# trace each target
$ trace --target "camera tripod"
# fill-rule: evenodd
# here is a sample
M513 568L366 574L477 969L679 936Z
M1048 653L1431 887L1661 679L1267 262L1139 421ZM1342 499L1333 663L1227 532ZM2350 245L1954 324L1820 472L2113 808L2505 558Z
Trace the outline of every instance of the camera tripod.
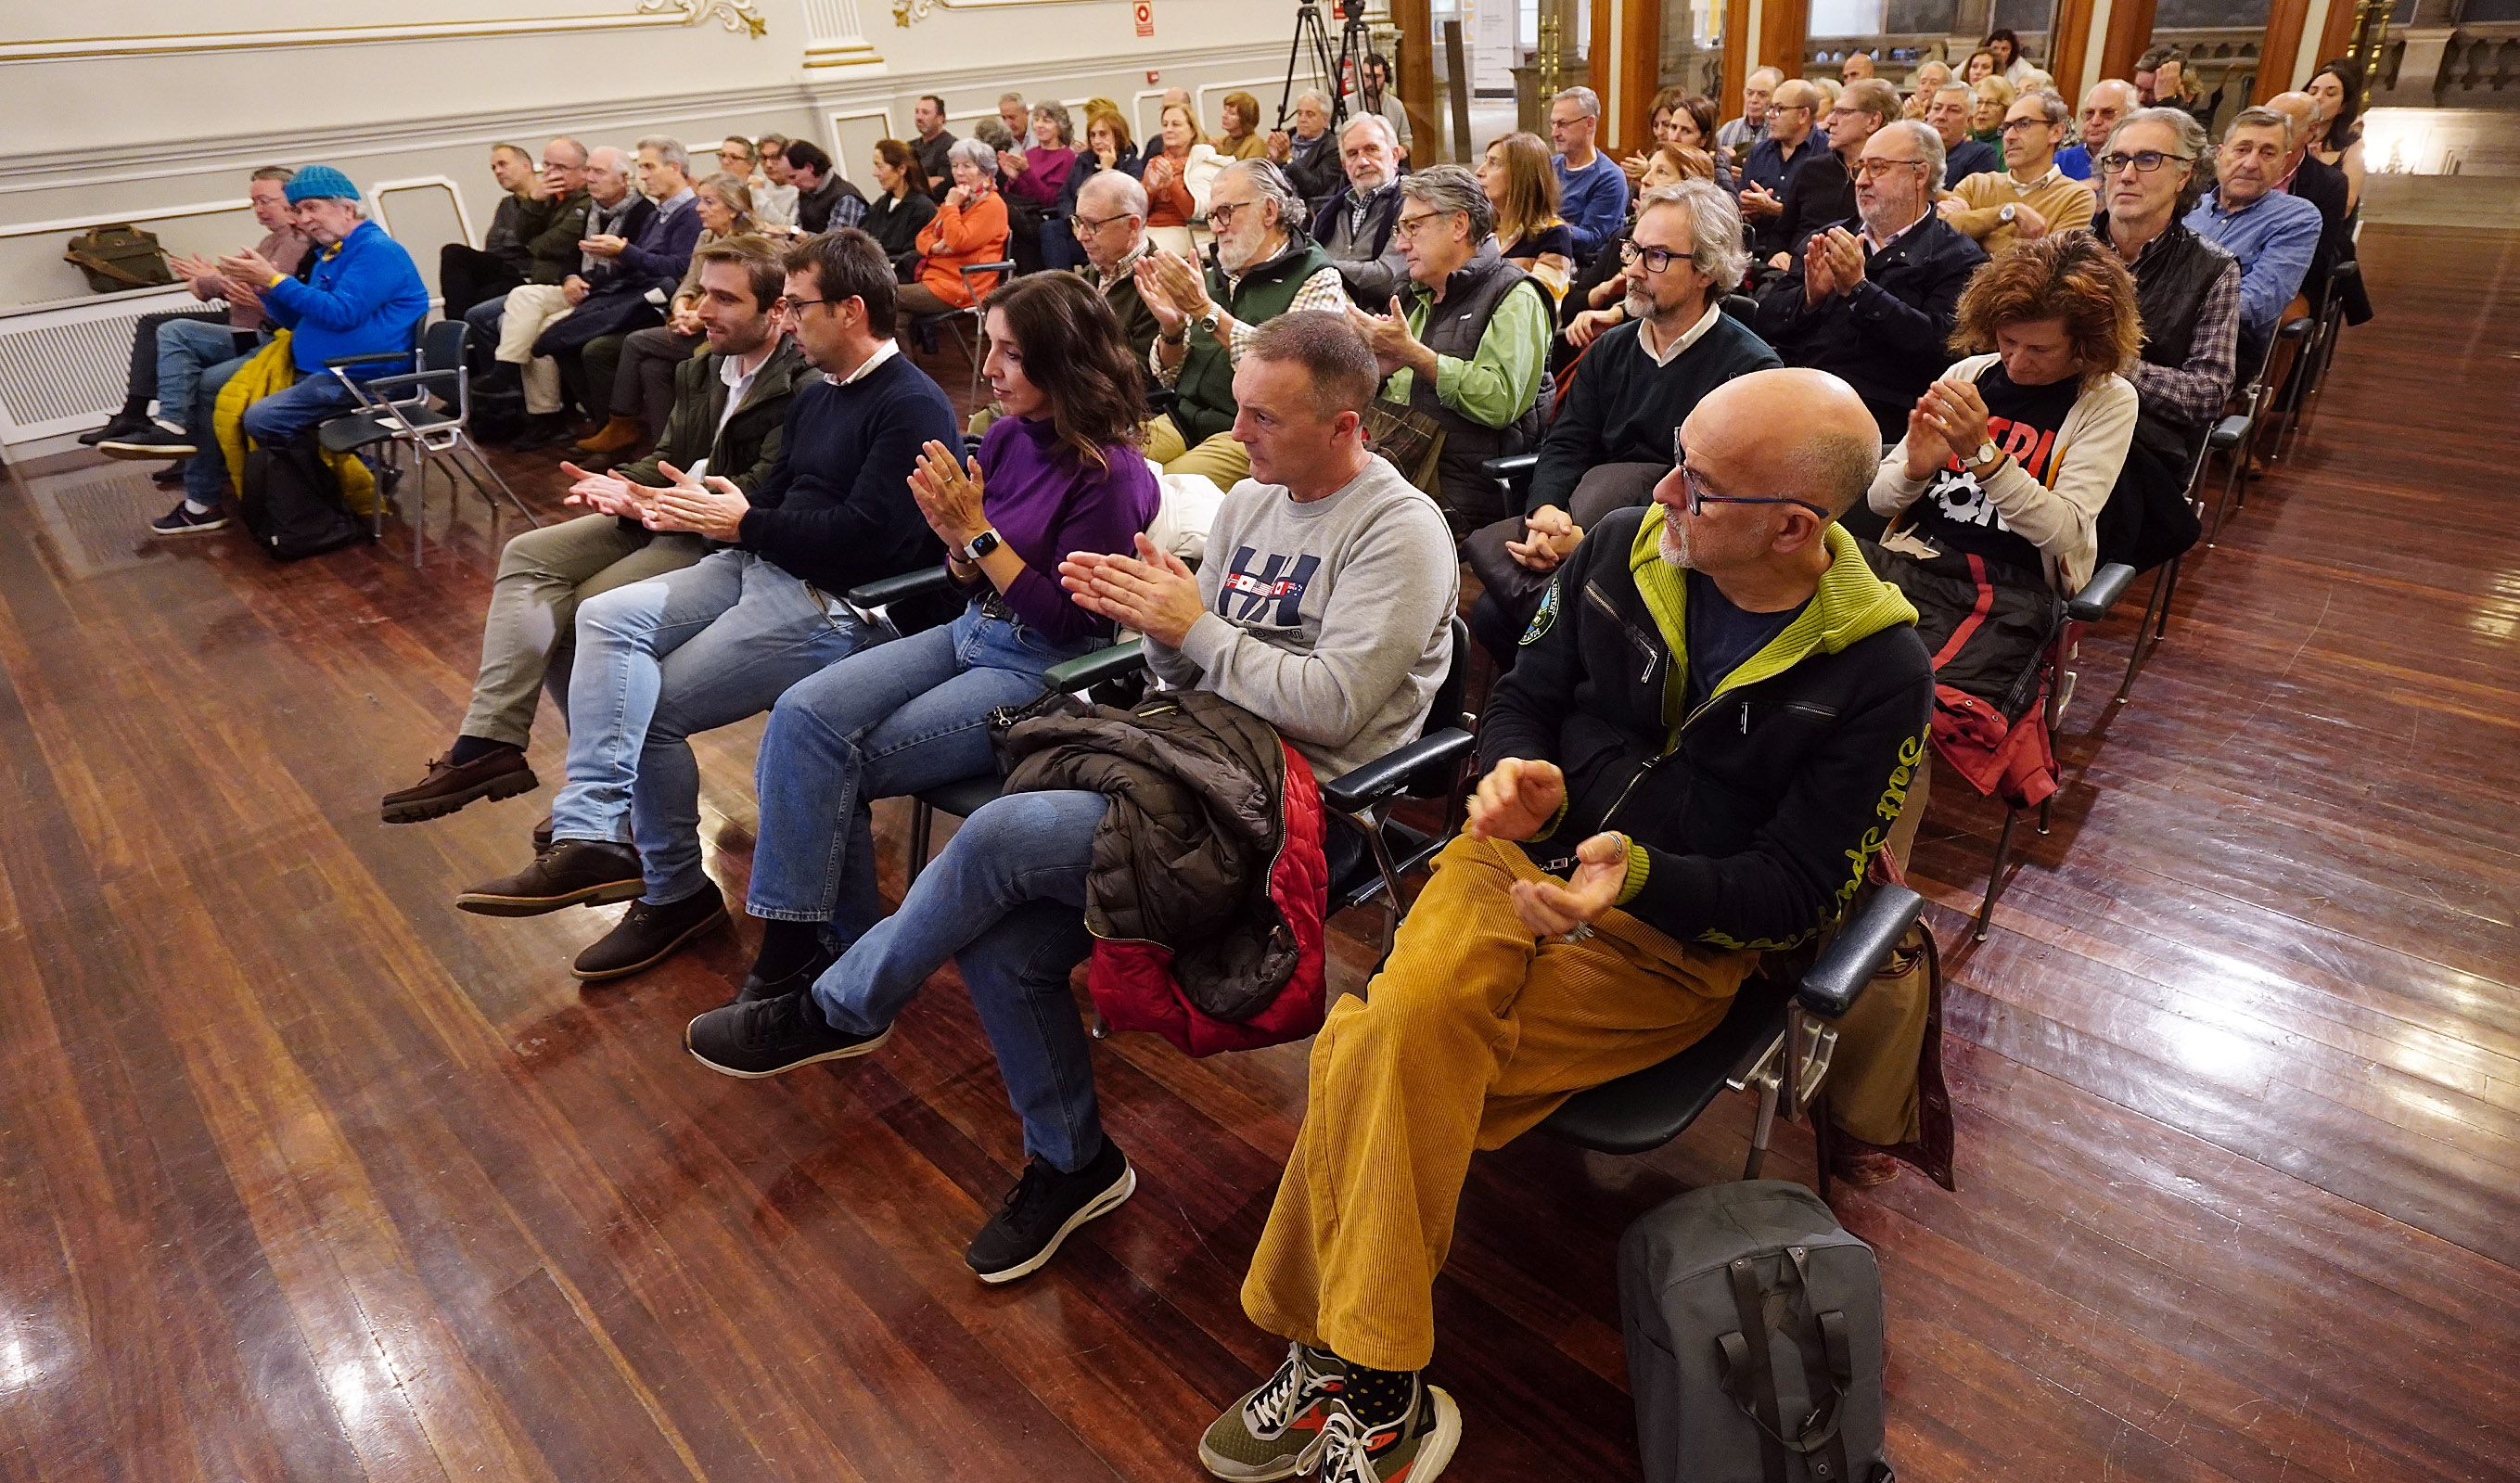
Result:
M1309 54L1311 74L1322 81L1330 104L1330 125L1333 135L1348 113L1348 78L1360 78L1363 60L1372 45L1363 0L1338 0L1344 23L1339 44L1334 53L1317 0L1297 0L1298 20L1290 50L1276 125L1281 131L1286 127L1296 81Z

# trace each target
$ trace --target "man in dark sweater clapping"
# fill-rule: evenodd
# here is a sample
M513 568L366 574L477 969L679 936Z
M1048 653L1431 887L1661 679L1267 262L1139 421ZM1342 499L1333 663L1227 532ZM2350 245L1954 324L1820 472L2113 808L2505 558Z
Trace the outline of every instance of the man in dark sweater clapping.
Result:
M1564 384L1524 502L1524 513L1474 531L1464 543L1464 554L1486 590L1469 618L1474 632L1503 665L1511 665L1516 643L1553 570L1598 520L1617 510L1644 505L1677 457L1675 431L1709 391L1740 376L1780 365L1779 358L1756 334L1720 307L1746 272L1745 229L1734 202L1710 182L1690 181L1646 194L1628 243L1624 245L1626 294L1615 313L1623 318L1592 342Z
M697 767L687 738L766 711L788 687L876 638L838 598L854 585L936 562L942 551L908 491L908 476L924 443L958 441L952 406L934 382L898 353L893 335L894 276L881 247L863 232L848 228L801 242L787 256L786 303L796 342L824 379L794 393L776 463L748 496L720 474L660 469L677 483L653 492L643 517L653 529L694 531L721 547L690 567L609 592L580 606L570 695L568 780L552 812L552 841L524 871L463 892L458 906L483 915L519 916L636 899L615 929L580 954L571 970L585 980L615 977L652 963L725 917L721 895L700 865Z

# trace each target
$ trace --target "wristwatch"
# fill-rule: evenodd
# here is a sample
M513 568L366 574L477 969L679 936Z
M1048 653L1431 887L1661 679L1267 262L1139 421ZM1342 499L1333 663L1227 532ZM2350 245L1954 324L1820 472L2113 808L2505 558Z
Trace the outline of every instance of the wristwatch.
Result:
M1999 208L1998 219L2001 223L2009 224L2015 220L2017 206L2013 203L2005 203Z
M1213 338L1221 319L1221 311L1212 301L1207 309L1195 322Z
M964 564L976 564L1002 544L1000 535L992 528L984 528L967 544L957 550L956 554Z
M1969 462L1968 467L1971 471L1990 468L2001 461L2003 456L2001 449L1990 438L1981 443Z

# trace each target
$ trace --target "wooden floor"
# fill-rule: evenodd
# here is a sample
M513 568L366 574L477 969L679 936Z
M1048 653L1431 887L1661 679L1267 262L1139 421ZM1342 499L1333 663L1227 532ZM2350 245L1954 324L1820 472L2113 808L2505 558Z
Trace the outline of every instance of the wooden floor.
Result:
M931 986L883 1056L754 1085L703 1072L677 1042L686 1017L727 997L749 931L628 984L581 992L562 967L612 912L500 922L453 911L456 888L520 863L546 793L414 827L381 827L375 800L441 748L468 694L494 545L473 508L415 573L404 542L276 567L228 535L154 548L138 532L168 502L134 470L78 455L0 485L0 1478L84 1480L1191 1479L1197 1430L1276 1357L1238 1314L1236 1288L1302 1108L1303 1047L1193 1063L1142 1037L1097 1053L1108 1124L1142 1168L1140 1195L1030 1282L984 1289L959 1255L1018 1166L1017 1132L970 1010L950 977ZM2171 637L2129 708L2100 714L2127 622L2090 638L2062 809L1977 948L1964 939L1996 820L1942 791L1917 860L1950 959L1960 1192L1907 1178L1838 1205L1881 1254L1890 1308L1892 1440L1903 1480L2520 1479L2520 548L2509 492L2520 394L2520 235L2372 230L2363 250L2383 318L2350 334L2309 452L2261 484L2220 548L2192 562ZM1635 1467L1612 1271L1621 1227L1667 1194L1738 1169L1747 1110L1731 1102L1660 1156L1618 1160L1533 1141L1478 1161L1439 1300L1439 1374L1466 1410L1462 1480L1617 1478ZM750 845L752 723L703 745L712 867L740 894ZM1778 1172L1808 1177L1809 1139L1791 1129ZM532 755L556 779L560 727L546 724Z

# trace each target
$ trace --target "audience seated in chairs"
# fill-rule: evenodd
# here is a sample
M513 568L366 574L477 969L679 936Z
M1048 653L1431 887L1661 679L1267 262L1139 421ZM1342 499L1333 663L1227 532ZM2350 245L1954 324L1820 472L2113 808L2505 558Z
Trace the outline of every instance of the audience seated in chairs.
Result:
M1779 82L1775 89L1766 135L1751 147L1740 174L1741 186L1738 198L1745 219L1753 225L1753 257L1762 261L1788 247L1781 229L1782 200L1793 172L1803 164L1827 153L1827 142L1820 130L1820 92L1805 80L1793 79Z
M1160 326L1139 283L1137 267L1149 250L1147 233L1148 198L1139 182L1121 170L1098 171L1080 188L1075 213L1068 224L1086 261L1075 272L1102 296L1120 329L1135 365L1147 368Z
M2094 213L2094 197L2088 187L2055 167L2054 154L2072 116L2063 102L2052 93L2032 91L2010 105L2002 127L2005 169L1957 180L1937 206L1944 218L1994 255L2015 242L2034 241L2047 235L2087 226Z
M793 182L793 170L787 162L785 150L791 141L782 134L764 134L755 141L757 166L752 187L756 220L764 234L775 239L795 234L797 205L800 193Z
M705 335L697 314L700 292L698 251L733 239L757 235L748 190L738 176L721 172L694 185L695 207L701 225L691 261L665 309L666 323L617 335L599 337L582 350L590 394L589 413L605 418L601 429L575 446L578 453L609 459L632 456L661 436L672 406L674 369L699 348Z
M1615 161L1595 148L1601 114L1600 102L1592 89L1578 86L1561 90L1550 105L1549 127L1556 151L1552 162L1559 181L1558 208L1570 230L1576 254L1596 252L1626 221L1629 210L1629 182Z
M637 157L641 193L656 203L654 212L633 237L590 236L584 249L610 261L613 271L592 286L565 315L549 324L532 344L533 355L553 359L569 402L574 402L598 427L604 422L611 389L610 380L599 381L593 372L600 367L608 376L617 365L617 339L662 319L659 302L681 283L703 229L690 171L688 153L680 141L667 136L650 136L638 142ZM546 426L549 438L556 441L567 426L564 409L558 422ZM596 341L614 341L590 356Z
M2105 149L2106 140L2118 121L2142 105L2133 84L2120 79L2104 79L2096 83L2085 94L2078 113L2078 139L2057 151L2055 165L2069 177L2089 184L2096 197L2098 190L2093 161Z
M1592 529L1615 511L1644 505L1677 457L1671 437L1707 394L1741 376L1781 365L1776 350L1721 307L1748 268L1743 226L1733 202L1710 182L1694 181L1646 193L1625 250L1623 321L1591 344L1559 388L1554 415L1541 440L1522 513L1479 529L1463 545L1463 555L1485 589L1470 615L1470 627L1500 665L1508 668L1551 576Z
M1305 203L1298 220L1309 222L1344 182L1338 145L1329 129L1332 109L1327 96L1316 90L1306 89L1295 99L1292 132L1282 128L1270 132L1266 141L1268 157L1282 168Z
M1317 309L1343 311L1349 302L1337 267L1300 229L1303 201L1282 171L1266 160L1235 161L1224 168L1213 185L1209 217L1216 233L1216 264L1203 274L1181 255L1157 247L1135 269L1144 300L1160 325L1151 359L1157 383L1176 392L1173 407L1147 427L1146 452L1170 473L1200 473L1227 489L1248 473L1247 441L1237 432L1236 371L1249 338L1262 324L1284 313Z
M1857 215L1798 245L1794 264L1760 292L1757 322L1761 333L1790 364L1827 371L1848 382L1873 412L1885 445L1904 434L1912 406L1945 365L1958 303L1968 279L1988 260L1986 252L1930 208L1941 178L1942 148L1937 131L1920 122L1901 120L1868 139L1856 169Z
M1348 182L1311 219L1311 235L1340 272L1349 293L1358 302L1376 305L1387 303L1407 278L1406 260L1391 233L1398 207L1399 159L1395 136L1378 113L1351 118L1339 132L1341 158Z
M539 692L548 691L564 717L568 711L576 612L590 599L697 563L710 549L708 538L665 519L656 502L682 475L721 475L749 496L777 461L790 398L807 368L803 353L782 329L778 306L786 283L780 256L761 238L740 238L697 250L699 296L695 310L709 350L675 367L673 411L655 453L608 476L562 465L576 480L566 501L593 513L522 533L506 543L491 593L473 697L449 751L431 760L422 782L382 796L384 823L418 822L451 813L477 799L507 798L539 786L525 755Z
M940 96L928 94L920 96L915 105L913 117L915 138L910 142L932 201L940 202L952 185L949 153L957 138L946 126L946 105Z
M1033 221L1033 243L1047 263L1062 266L1064 249L1051 244L1052 233L1071 237L1061 207L1069 177L1079 165L1071 116L1063 105L1048 101L1033 110L1026 145L1019 151L1003 151L999 157L999 184L1011 208L1020 208Z
M1745 166L1752 149L1769 135L1775 92L1786 80L1778 67L1764 66L1750 71L1743 80L1743 114L1719 125L1715 147L1730 154L1737 167ZM1781 174L1769 184L1771 190L1781 190ZM1810 120L1805 119L1802 126L1808 131Z
M548 142L542 150L539 184L543 205L538 229L523 239L524 265L519 283L460 312L472 329L468 341L469 368L477 375L498 366L494 353L500 342L509 292L520 286L560 286L587 260L579 244L590 234L589 152L579 141L562 135ZM475 394L492 388L488 382L476 380ZM450 308L445 317L457 317Z
M1581 265L1559 306L1561 329L1559 343L1552 349L1553 368L1561 372L1572 357L1624 319L1628 267L1621 247L1632 237L1633 215L1617 236L1593 257ZM1636 200L1641 205L1642 196L1691 179L1714 181L1713 159L1705 151L1658 144L1648 154Z
M1138 557L1081 556L1062 566L1062 581L1088 612L1143 633L1148 666L1170 688L1208 693L1270 724L1320 779L1335 778L1418 736L1449 662L1459 574L1434 507L1365 444L1362 414L1377 380L1372 357L1338 315L1297 312L1257 328L1234 375L1251 472L1224 501L1197 576L1141 537ZM1096 790L1012 792L976 810L909 888L898 911L867 931L807 991L716 1009L691 1021L686 1043L706 1065L751 1078L879 1050L906 1005L950 958L958 964L1022 1123L1027 1169L1004 1205L972 1242L966 1260L983 1281L1006 1281L1039 1269L1072 1230L1128 1198L1135 1172L1098 1120L1089 1041L1067 985L1091 942L1080 916L1097 871L1098 836L1120 809ZM1362 856L1353 832L1333 828L1331 855ZM1114 882L1154 893L1163 882Z
M1873 555L1875 567L1915 605L1941 688L1933 732L1934 748L1982 794L2001 794L2011 808L2038 805L2054 791L2056 767L2044 727L2019 724L2038 705L2059 602L2088 584L2098 564L2098 518L2119 479L2136 425L2138 394L2119 370L2135 361L2140 336L2133 278L2106 246L2080 232L2056 234L2001 253L1972 280L1960 302L1954 343L1979 351L1956 363L1921 395L1869 489L1869 505L1893 523Z
M1197 256L1192 225L1203 217L1206 206L1190 185L1194 167L1204 175L1218 157L1212 146L1204 141L1189 104L1167 104L1160 109L1158 136L1148 143L1140 174L1150 200L1149 236L1158 247L1186 258Z
M503 298L510 290L525 282L530 260L525 244L547 226L562 202L543 188L534 159L517 145L501 144L491 149L491 171L502 193L480 248L462 243L447 243L440 247L438 285L442 314L449 319L460 318L479 303Z
M923 446L957 440L951 404L935 383L899 354L892 337L895 282L879 247L862 232L847 228L799 243L787 257L786 298L798 347L823 377L792 396L776 461L749 496L727 475L658 468L674 483L642 499L651 528L694 531L720 547L696 564L606 593L579 607L570 695L568 781L553 806L552 842L522 871L463 892L458 906L483 915L518 916L637 898L617 926L578 956L571 972L589 981L632 973L726 917L722 897L701 867L697 765L687 738L763 712L791 685L876 637L833 594L935 561L940 549L909 493L909 476Z
M1489 142L1475 175L1491 207L1500 255L1540 282L1551 294L1552 311L1568 291L1577 252L1573 231L1559 214L1558 181L1546 144L1535 135L1517 131ZM1391 295L1378 299L1359 295L1359 302L1377 306Z
M791 687L774 706L756 765L760 817L747 909L766 922L760 952L739 1003L804 991L880 918L870 802L997 773L990 715L1041 696L1045 669L1111 643L1110 621L1069 601L1058 570L1075 553L1129 555L1157 510L1157 481L1138 446L1145 374L1099 294L1070 274L1047 274L1012 281L987 300L987 378L1000 415L967 463L961 446L928 445L911 487L968 604L956 620L858 653Z
M1908 603L1871 573L1835 517L1861 500L1879 447L1870 416L1848 387L1819 372L1761 371L1712 391L1680 429L1688 459L1657 487L1651 508L1612 515L1573 557L1481 717L1479 785L1465 833L1447 845L1366 994L1338 1002L1313 1044L1305 1116L1240 1294L1252 1322L1288 1342L1286 1363L1208 1428L1200 1459L1219 1477L1283 1477L1317 1460L1325 1478L1433 1477L1462 1427L1452 1398L1424 1381L1435 1344L1433 1297L1471 1156L1533 1128L1573 1093L1666 1059L1715 1027L1762 950L1802 942L1840 916L1899 808L1931 705L1931 670Z
M488 315L488 305L478 306L467 320L478 331L487 326L496 330L496 361L518 369L528 421L527 442L557 442L570 425L563 409L561 372L553 359L535 349L546 329L572 314L598 289L628 270L616 250L598 250L645 237L656 216L656 205L631 187L632 160L616 148L601 147L589 153L585 178L589 201L577 244L577 267L555 283L533 282L510 292L497 315Z
M1269 138L1261 129L1261 106L1256 97L1247 91L1238 90L1227 94L1221 102L1220 130L1213 146L1228 161L1263 157L1269 154Z
M950 152L955 184L933 217L915 240L921 256L915 279L900 289L899 306L905 314L924 317L968 308L998 282L994 272L967 280L962 267L1006 260L1010 234L1008 206L995 182L1001 155L976 138L959 141Z
M2263 363L2278 324L2300 292L2325 234L2325 221L2315 203L2275 189L2294 143L2290 118L2271 108L2251 107L2235 114L2215 157L2215 183L2184 216L2184 226L2231 254L2241 267L2238 364L2255 368Z
M2102 560L2148 569L2184 551L2198 536L2198 521L2187 502L2187 470L2235 387L2241 270L2229 253L2201 238L2181 220L2201 196L2211 172L2199 168L2207 137L2191 115L2180 110L2146 108L2121 119L2095 163L2104 208L2091 230L2115 249L2134 274L2142 332L2141 359L2126 371L2138 395L2138 414L2126 472L2127 488L2108 506L2100 533Z
M792 181L797 188L796 222L799 232L808 236L860 225L868 205L862 192L840 175L829 155L811 141L790 141L785 152Z
M1853 169L1868 141L1884 126L1899 120L1896 93L1887 83L1875 78L1851 83L1823 116L1826 149L1797 165L1784 191L1777 219L1769 225L1763 240L1774 241L1775 248L1765 259L1770 267L1780 271L1789 266L1796 248L1807 243L1812 235L1858 214Z
M1506 515L1502 494L1481 466L1488 459L1533 448L1550 412L1552 384L1548 364L1555 302L1539 281L1500 256L1493 235L1492 208L1474 177L1459 165L1435 165L1403 178L1395 233L1408 258L1411 286L1406 297L1392 300L1388 316L1355 308L1348 310L1387 377L1382 395L1442 430L1434 492L1458 537Z
M195 453L210 436L208 408L196 405L203 373L248 353L262 337L265 320L256 285L230 282L211 259L175 256L169 264L197 300L224 299L225 312L205 308L169 311L142 316L135 324L125 402L112 418L77 440L116 458L181 458ZM253 215L266 232L254 251L277 268L303 279L313 266L308 241L298 228L284 190L295 173L290 166L265 166L254 171L248 186ZM154 422L149 414L154 400L160 415Z
M1081 269L1090 260L1075 229L1084 189L1099 175L1106 172L1137 179L1143 168L1126 122L1116 109L1097 100L1086 105L1085 142L1075 153L1075 165L1069 172L1057 206L1044 225L1044 262L1050 268ZM1138 214L1143 218L1148 211L1142 206Z
M428 292L409 252L365 215L359 192L339 169L322 163L299 169L283 190L298 230L316 257L303 282L252 248L220 257L218 277L258 296L268 324L290 334L288 360L294 382L248 404L243 413L242 433L255 444L276 446L352 406L354 397L325 364L339 357L379 357L347 370L359 381L408 370L417 329L428 313ZM207 412L216 406L221 391L253 358L241 356L202 368L197 380L198 448L186 468L184 499L151 526L158 535L189 534L218 528L229 518L220 496L229 470Z
M1969 137L1969 121L1974 109L1974 94L1966 84L1949 83L1935 90L1921 119L1935 130L1945 154L1942 181L1955 185L1977 174L2000 171L2004 167L2001 150Z
M919 255L918 237L934 218L937 208L916 150L905 141L881 140L875 147L872 157L873 178L878 189L861 225L881 246L899 274L913 270Z

